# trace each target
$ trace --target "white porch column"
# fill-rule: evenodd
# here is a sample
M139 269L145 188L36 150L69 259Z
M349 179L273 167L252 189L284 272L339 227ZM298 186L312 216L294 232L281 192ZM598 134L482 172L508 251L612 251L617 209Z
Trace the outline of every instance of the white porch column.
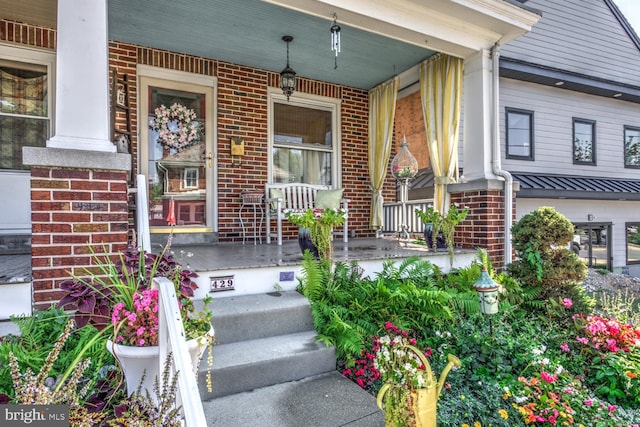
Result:
M465 59L463 84L464 88L464 97L463 104L464 118L463 139L464 143L463 152L463 175L467 182L486 179L497 179L492 170L492 69L492 65L489 50L482 50Z
M109 104L108 55L107 14L107 0L58 0L58 29L57 33L55 134L47 143L47 147L96 151L116 152L116 146L110 141Z

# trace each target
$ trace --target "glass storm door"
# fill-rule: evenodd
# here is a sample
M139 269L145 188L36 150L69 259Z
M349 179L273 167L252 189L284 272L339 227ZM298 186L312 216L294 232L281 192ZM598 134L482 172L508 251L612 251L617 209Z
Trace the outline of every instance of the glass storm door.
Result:
M210 231L214 225L212 204L213 162L212 135L214 131L212 124L212 106L213 88L191 84L148 78L143 78L141 90L141 111L146 113L146 124L141 125L141 169L148 179L149 217L150 229L158 231L172 227L177 232L193 232Z

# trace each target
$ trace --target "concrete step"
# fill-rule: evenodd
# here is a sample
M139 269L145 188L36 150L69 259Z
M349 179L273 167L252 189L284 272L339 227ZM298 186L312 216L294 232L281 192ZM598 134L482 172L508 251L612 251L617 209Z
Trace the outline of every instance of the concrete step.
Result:
M258 388L291 381L336 370L335 348L316 341L316 331L308 331L297 333L217 345L213 347L213 367L211 371L213 390L209 393L206 386L207 356L205 355L200 366L199 379L201 397L206 400L252 390Z
M377 408L374 397L334 370L333 372L305 378L301 380L288 382L203 402L207 425L222 427L285 427L305 427L309 426L320 427L381 427L385 426L383 413Z
M217 342L225 344L246 340L251 340L314 330L313 320L308 300L297 291L286 291L284 292L272 292L265 294L246 295L231 297L215 298L210 305L213 315L212 323L215 329Z

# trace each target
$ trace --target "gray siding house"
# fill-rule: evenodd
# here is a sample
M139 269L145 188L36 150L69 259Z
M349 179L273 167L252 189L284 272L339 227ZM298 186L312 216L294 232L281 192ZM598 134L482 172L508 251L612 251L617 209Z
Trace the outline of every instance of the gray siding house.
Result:
M500 48L499 116L502 168L509 171L521 186L516 195L516 219L542 206L552 206L569 218L577 228L572 247L590 266L640 275L640 40L620 11L611 0L521 0L526 6L541 11L542 18L531 32Z

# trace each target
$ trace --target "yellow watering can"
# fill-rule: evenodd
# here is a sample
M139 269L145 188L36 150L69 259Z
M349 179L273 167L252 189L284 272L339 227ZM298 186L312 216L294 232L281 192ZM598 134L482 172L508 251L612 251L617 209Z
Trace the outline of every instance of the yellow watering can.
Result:
M454 367L461 367L461 362L457 357L448 353L448 363L441 374L440 379L436 382L429 363L424 355L417 347L408 344L401 347L415 354L424 365L427 379L425 387L412 390L410 390L411 416L415 418L415 425L418 427L436 427L437 417L437 404L442 387L449 372ZM401 387L400 385L391 383L385 383L381 388L377 397L377 404L380 409L384 411L383 401L386 393L396 387ZM385 411L385 423L387 427L391 427L402 424L399 419L393 419L395 416L388 416L389 411Z

